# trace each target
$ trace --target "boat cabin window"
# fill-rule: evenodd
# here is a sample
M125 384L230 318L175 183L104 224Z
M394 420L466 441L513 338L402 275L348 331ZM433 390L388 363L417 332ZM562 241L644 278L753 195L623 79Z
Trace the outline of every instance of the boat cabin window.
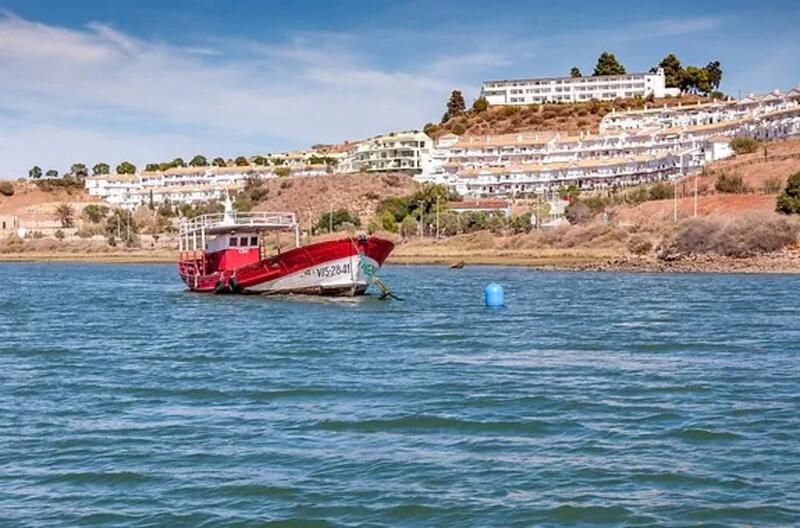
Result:
M237 247L238 245L238 238L236 237L231 237L230 239L229 246L232 247Z
M254 247L257 247L258 245L258 237L254 236L250 238L250 245Z
M248 238L246 237L241 237L240 240L240 246L243 247L247 247L248 245Z

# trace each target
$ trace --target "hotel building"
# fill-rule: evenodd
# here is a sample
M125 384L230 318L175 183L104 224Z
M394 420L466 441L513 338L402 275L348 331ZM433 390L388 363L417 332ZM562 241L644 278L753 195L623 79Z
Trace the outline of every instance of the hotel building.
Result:
M379 136L354 144L350 147L339 161L336 171L341 173L354 172L404 172L414 175L423 174L430 163L433 146L433 140L424 133L417 131L408 131Z
M665 88L665 78L663 69L658 69L656 73L634 73L618 75L575 77L565 77L487 81L483 83L481 93L491 105L520 105L550 103L567 103L584 102L592 100L613 100L618 98L647 97L652 95L658 99L667 95L677 95L677 89Z

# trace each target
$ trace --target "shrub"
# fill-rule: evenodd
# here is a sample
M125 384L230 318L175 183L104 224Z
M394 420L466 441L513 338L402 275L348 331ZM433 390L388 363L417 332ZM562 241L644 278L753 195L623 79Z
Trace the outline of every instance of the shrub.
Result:
M107 216L109 212L109 208L107 206L95 204L90 204L85 206L83 210L83 216L89 220L94 223L99 223Z
M662 200L666 199L673 198L674 194L674 187L669 184L659 182L654 185L649 189L648 194L649 200Z
M740 194L745 193L749 190L745 185L741 176L739 175L729 175L723 172L717 179L715 186L716 190L721 193Z
M423 131L426 135L431 136L437 132L440 128L440 126L433 123L428 123L423 127Z
M649 253L652 249L652 243L649 239L642 235L633 235L627 242L627 248L630 253L637 255L643 255Z
M579 200L575 200L566 207L565 215L568 221L572 224L578 224L583 223L591 219L592 215L590 208L586 204Z
M781 195L778 197L776 207L777 212L785 214L800 214L800 172L798 172L789 177L786 187Z
M771 177L766 179L763 185L763 192L766 194L775 194L781 191L782 184L782 180L777 177Z
M798 233L798 224L781 217L773 215L751 215L733 219L705 218L689 220L680 227L675 238L675 248L682 253L697 254L711 253L733 257L741 257L776 251L796 242Z
M55 214L56 219L58 220L63 228L68 228L73 227L74 223L74 210L68 203L64 203L59 205L56 209Z
M502 115L506 117L511 117L515 115L520 111L519 107L515 106L505 106L502 111Z
M314 227L317 232L329 232L332 225L334 231L340 230L348 225L356 227L360 227L360 220L358 216L349 212L345 209L341 209L328 213L323 213Z
M65 233L60 229L59 229L54 232L54 237L59 240L63 240L65 237Z
M279 166L281 167L278 167L274 170L275 174L279 177L287 177L291 174L291 170L289 167L283 166Z
M744 137L735 137L731 142L731 146L736 154L746 154L755 152L759 147L761 143L757 140L752 138Z
M12 183L8 181L4 181L0 182L0 194L1 194L5 196L12 196L14 193L14 188Z
M372 201L379 200L380 196L376 193L372 191L369 191L363 195L368 200Z
M487 110L489 105L485 97L479 96L474 102L472 107L474 111L479 112L483 112Z
M400 227L402 236L404 237L408 237L416 235L419 229L419 225L416 219L409 215L404 218L403 219Z
M462 135L466 132L466 128L464 124L462 122L458 122L451 128L451 132L456 135Z

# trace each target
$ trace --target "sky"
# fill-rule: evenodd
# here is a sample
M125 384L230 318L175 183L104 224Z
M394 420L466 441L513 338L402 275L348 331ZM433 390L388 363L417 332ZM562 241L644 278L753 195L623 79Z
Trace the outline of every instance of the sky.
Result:
M127 159L138 165L200 154L208 157L264 154L367 137L385 132L420 128L441 118L450 90L461 89L469 105L479 93L482 80L567 75L573 65L589 75L600 52L612 51L629 71L645 71L672 52L685 64L704 65L718 59L723 65L722 91L734 95L790 88L800 83L800 1L720 1L710 2L674 0L667 2L402 1L386 2L365 1L145 0L0 0L0 178L18 178L34 165L63 172L74 162L115 164Z

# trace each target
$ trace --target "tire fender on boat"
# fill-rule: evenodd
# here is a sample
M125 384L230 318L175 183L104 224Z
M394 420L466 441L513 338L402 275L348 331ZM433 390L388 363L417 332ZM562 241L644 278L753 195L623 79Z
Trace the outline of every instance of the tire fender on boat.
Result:
M231 277L228 282L230 290L234 293L238 293L242 290L238 282L235 277Z

